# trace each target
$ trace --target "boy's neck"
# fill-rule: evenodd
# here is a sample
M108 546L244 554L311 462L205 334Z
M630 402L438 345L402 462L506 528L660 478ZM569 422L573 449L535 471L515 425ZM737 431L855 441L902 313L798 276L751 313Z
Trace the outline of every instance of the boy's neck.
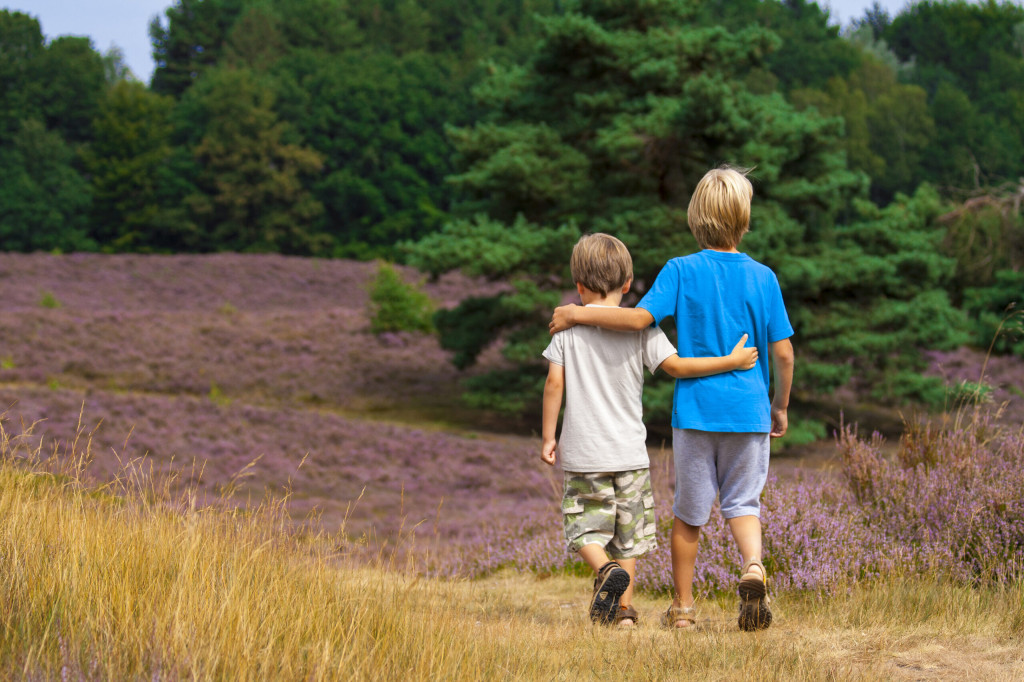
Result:
M582 305L596 305L612 307L619 307L621 303L622 293L618 291L602 296L600 293L585 290L580 294Z
M707 250L710 250L722 253L740 253L736 247L732 246L727 248L723 247L707 247Z

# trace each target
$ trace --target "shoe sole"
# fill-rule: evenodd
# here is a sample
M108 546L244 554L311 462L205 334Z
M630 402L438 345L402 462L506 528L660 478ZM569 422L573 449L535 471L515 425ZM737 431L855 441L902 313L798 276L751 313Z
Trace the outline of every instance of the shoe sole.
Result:
M754 631L768 628L772 621L772 614L769 607L765 583L758 579L747 579L740 582L738 590L740 599L738 625L742 631Z
M629 574L623 569L617 568L610 571L605 580L595 594L590 609L590 616L593 622L609 625L618 609L620 598L629 586L630 581Z

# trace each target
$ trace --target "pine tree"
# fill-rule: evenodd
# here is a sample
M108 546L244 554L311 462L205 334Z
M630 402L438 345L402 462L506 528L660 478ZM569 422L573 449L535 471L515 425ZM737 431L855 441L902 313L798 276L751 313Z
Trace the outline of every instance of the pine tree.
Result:
M490 342L503 337L505 357L514 369L476 381L469 394L476 403L514 410L535 403L543 373L539 353L546 343L551 304L571 287L567 264L571 245L580 231L605 231L621 237L633 252L637 294L642 294L667 259L697 249L686 227L684 209L694 186L708 169L724 162L752 168L755 191L751 231L741 248L777 271L802 350L797 386L820 394L846 382L856 373L864 379L918 369L920 345L949 345L955 332L907 323L899 339L882 334L900 313L925 312L946 323L956 315L942 293L931 290L952 271L952 262L936 254L926 217L901 226L908 204L883 214L864 200L868 178L847 168L841 142L842 120L794 110L778 93L753 91L748 76L762 69L779 39L757 25L738 31L698 25L692 3L664 0L582 0L568 5L565 14L543 19L544 37L528 63L512 68L491 67L492 74L475 92L490 115L473 126L451 131L461 171L450 179L461 192L466 219L459 219L410 248L412 263L435 275L454 268L508 281L512 293L488 299L471 299L437 317L444 345L457 351L456 361L466 366ZM836 337L835 308L829 294L832 277L841 281L850 323L879 331L860 352ZM900 268L920 248L914 287L900 291ZM921 391L891 382L889 396ZM856 217L855 227L843 230L835 224ZM894 297L903 307L882 305Z

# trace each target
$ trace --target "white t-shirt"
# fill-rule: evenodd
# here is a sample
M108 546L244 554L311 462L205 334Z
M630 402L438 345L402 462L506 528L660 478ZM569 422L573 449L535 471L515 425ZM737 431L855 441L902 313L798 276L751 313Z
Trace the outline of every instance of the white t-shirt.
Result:
M554 335L543 356L551 362L564 367L566 399L559 449L563 470L584 473L625 471L649 467L649 459L646 446L646 429L642 420L643 370L645 366L652 372L667 358L677 351L660 328L650 327L638 332L623 332L582 325L577 325Z

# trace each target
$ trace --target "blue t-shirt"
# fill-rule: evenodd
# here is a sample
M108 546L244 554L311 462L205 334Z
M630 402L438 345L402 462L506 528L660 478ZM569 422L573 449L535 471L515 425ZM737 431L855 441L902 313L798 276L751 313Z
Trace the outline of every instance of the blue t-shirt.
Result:
M729 372L701 378L679 379L675 383L672 424L674 428L719 432L771 432L769 389L769 344L788 338L793 332L783 301L777 278L772 270L743 254L705 250L691 255L672 259L662 269L651 288L637 306L650 312L658 325L665 317L674 316L677 327L677 349L680 357L726 356L745 332L749 337L746 346L756 346L759 352L758 364L751 370Z

